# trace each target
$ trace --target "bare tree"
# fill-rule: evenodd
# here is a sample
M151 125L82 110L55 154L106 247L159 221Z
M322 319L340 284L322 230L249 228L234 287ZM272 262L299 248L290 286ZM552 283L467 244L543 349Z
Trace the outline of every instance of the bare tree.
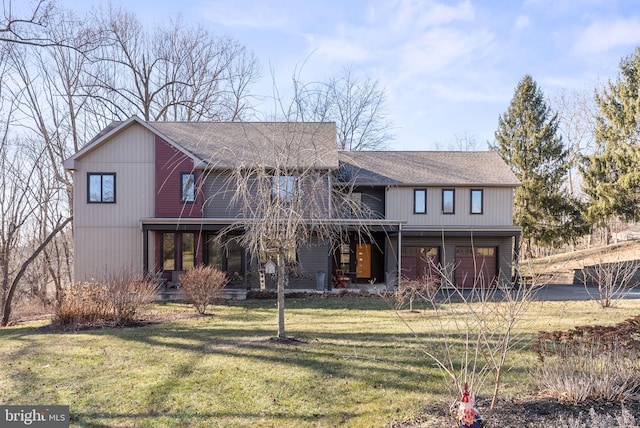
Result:
M251 142L250 156L243 156L230 174L226 187L233 190L232 204L240 209L241 215L221 236L233 234L242 231L235 239L250 252L254 260L265 262L270 259L277 264L278 325L277 339L286 340L284 312L284 298L289 279L289 268L296 263L297 250L307 246L322 245L337 245L345 234L347 226L362 234L368 234L365 221L344 221L344 212L363 213L355 209L348 184L341 186L332 185L335 169L338 165L333 135L327 135L327 128L331 133L334 129L327 124L284 122L276 124L256 140ZM328 165L334 163L335 167Z
M36 158L31 159L22 152L18 153L17 149L21 145L19 140L15 140L16 147L8 137L6 130L3 139L0 143L0 198L2 202L0 214L0 285L1 301L0 326L6 326L10 318L13 300L20 281L28 268L55 236L71 221L71 217L59 218L56 225L40 241L41 233L40 226L36 220L36 214L41 212L49 202L47 188L51 183L37 180L42 176L37 173L42 166L40 162L44 154L42 150Z
M596 125L597 108L593 94L586 91L579 91L569 92L562 90L556 94L552 101L559 115L560 121L559 129L568 147L568 157L569 169L567 185L571 194L577 197L580 191L580 183L576 180L579 176L578 166L582 156L592 152Z
M603 309L609 308L615 306L616 301L623 298L640 285L640 280L637 275L640 268L639 260L622 260L618 257L612 257L609 250L604 249L596 255L587 263L583 267L580 271L582 281L587 291L591 294L589 286L597 286L597 294L590 296L598 302Z
M303 83L297 75L293 80L294 94L293 112L290 112L289 117L294 113L297 120L306 121L329 122L335 122L337 129L337 142L339 150L370 150L383 149L392 138L391 131L392 126L385 113L386 99L384 89L380 88L378 82L367 76L362 78L358 77L352 66L343 68L342 74L332 77L325 82L315 83Z
M56 7L54 0L22 0L17 1L3 0L2 13L0 20L0 41L13 45L23 45L41 48L58 47L85 52L89 47L85 45L78 45L74 40L66 38L63 34L50 31L61 22L60 9Z
M121 10L110 9L106 17L98 17L107 37L107 41L96 56L94 69L90 72L97 98L109 116L122 119L138 113L146 120L216 121L240 119L250 109L248 89L257 76L257 63L252 54L235 40L216 36L202 27L187 27L179 17L166 27L148 33L134 15Z

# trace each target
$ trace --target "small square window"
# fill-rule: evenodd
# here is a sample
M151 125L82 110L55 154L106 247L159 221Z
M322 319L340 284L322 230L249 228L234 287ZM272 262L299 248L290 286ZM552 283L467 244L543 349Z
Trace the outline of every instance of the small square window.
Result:
M427 211L427 203L426 199L427 191L426 189L414 189L414 214L425 214Z
M442 214L455 214L455 189L442 189Z
M116 203L116 177L115 173L87 173L87 201L90 203Z
M195 173L181 173L181 202L194 202L196 198Z
M273 176L272 187L272 194L274 197L284 201L288 201L292 200L295 193L295 176L289 176L281 175L279 176Z
M470 194L471 200L470 199L471 209L471 214L483 214L483 189L472 189Z

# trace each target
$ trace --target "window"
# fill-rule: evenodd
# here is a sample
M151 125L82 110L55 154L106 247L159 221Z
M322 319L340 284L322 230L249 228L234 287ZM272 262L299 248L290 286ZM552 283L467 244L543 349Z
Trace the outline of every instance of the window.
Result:
M281 175L279 176L273 176L272 195L276 198L286 201L290 201L293 197L295 192L295 176L287 176Z
M356 215L360 214L362 211L362 193L355 192L350 195L351 196L352 208L352 213Z
M181 173L181 202L194 202L196 197L195 178L195 173Z
M115 173L88 173L87 199L89 203L116 203L116 180Z
M455 189L442 189L442 214L455 214Z
M162 270L175 270L175 233L162 233Z
M181 259L182 265L182 270L187 270L194 267L195 263L195 233L182 233Z
M471 200L470 199L471 207L471 214L483 214L483 189L472 189L470 194Z
M427 211L426 196L427 192L426 189L414 189L414 214L425 214Z

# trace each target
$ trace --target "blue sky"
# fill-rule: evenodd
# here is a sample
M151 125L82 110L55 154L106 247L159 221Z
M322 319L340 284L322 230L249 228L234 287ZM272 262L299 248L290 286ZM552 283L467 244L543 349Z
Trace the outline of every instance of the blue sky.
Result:
M112 4L133 12L147 25L160 24L180 13L186 22L200 23L223 35L233 37L254 52L262 67L262 80L254 89L259 95L271 95L274 81L284 94L290 89L291 77L297 69L303 81L325 80L349 64L358 72L375 78L387 94L387 112L394 126L395 139L389 143L389 148L397 150L449 149L457 138L470 137L477 141L476 149L485 150L498 125L498 116L506 111L518 81L526 74L531 75L547 97L553 98L561 91L593 91L596 86L616 77L620 60L640 45L640 2L636 0L467 0L455 1L403 0L233 0L112 0ZM83 12L93 5L105 5L101 0L59 0L60 5Z

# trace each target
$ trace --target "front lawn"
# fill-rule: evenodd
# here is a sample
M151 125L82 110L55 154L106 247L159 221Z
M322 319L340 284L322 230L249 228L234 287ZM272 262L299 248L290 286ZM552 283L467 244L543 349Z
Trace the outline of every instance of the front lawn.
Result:
M276 309L274 300L252 300L213 306L214 316L197 316L191 307L179 304L157 305L152 310L157 314L190 314L170 321L120 329L109 328L76 332L52 332L43 327L45 321L0 329L0 404L62 404L70 406L72 426L91 427L293 427L317 426L384 427L395 421L411 421L422 413L425 407L453 399L445 391L450 389L439 370L422 351L442 338L436 331L433 311L423 309L417 313L393 311L393 303L379 298L287 298L286 320L287 334L298 339L287 344L271 340L276 331ZM520 350L510 358L504 389L506 395L526 394L532 388L527 368L536 361L528 347L538 330L564 329L583 324L613 324L640 313L640 300L620 302L619 307L604 311L592 302L554 302L534 303L520 327Z

